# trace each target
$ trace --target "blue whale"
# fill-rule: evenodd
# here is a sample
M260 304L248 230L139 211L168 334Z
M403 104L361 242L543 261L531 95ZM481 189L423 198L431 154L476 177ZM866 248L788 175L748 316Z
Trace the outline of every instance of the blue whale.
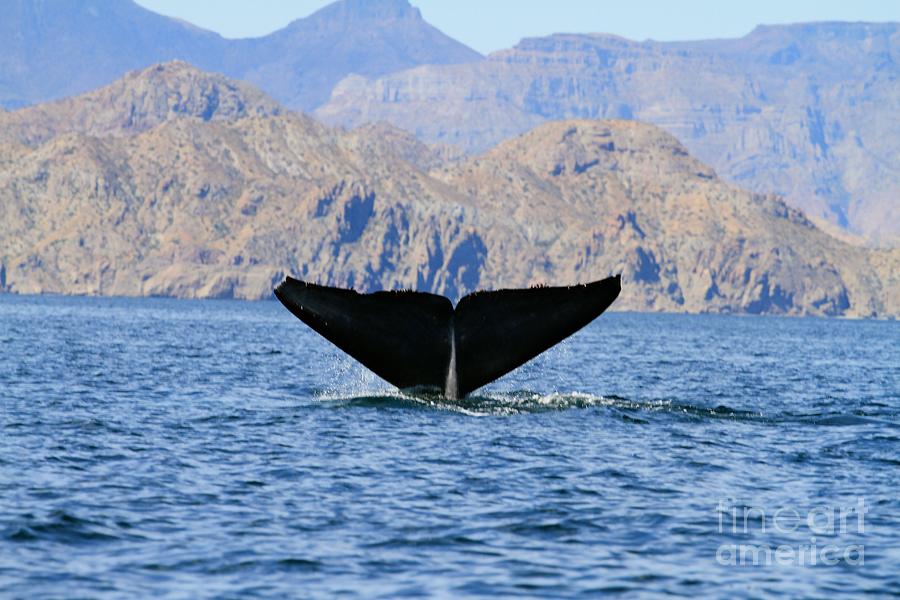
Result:
M455 308L448 298L435 294L411 291L384 291L362 294L352 290L323 286L287 277L274 291L277 298L304 323L379 376L399 388L428 388L440 390L446 398L460 398L509 372L578 331L604 312L620 294L621 280L619 275L590 283L565 287L539 287L476 292L463 297Z

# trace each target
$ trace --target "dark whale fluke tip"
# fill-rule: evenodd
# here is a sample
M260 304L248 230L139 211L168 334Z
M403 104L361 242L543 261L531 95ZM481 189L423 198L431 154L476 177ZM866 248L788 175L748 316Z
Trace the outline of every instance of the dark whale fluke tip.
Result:
M462 298L455 308L448 298L434 294L404 290L362 294L352 290L323 286L288 277L274 289L275 295L295 316L379 376L400 388L437 388L449 397L461 397L511 371L579 330L604 312L621 292L621 274L598 281L566 287L538 287L475 292Z

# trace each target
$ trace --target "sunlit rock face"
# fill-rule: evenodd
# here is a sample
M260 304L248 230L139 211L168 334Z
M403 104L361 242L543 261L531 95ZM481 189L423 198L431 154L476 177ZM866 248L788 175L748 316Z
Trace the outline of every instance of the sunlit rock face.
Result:
M775 196L756 194L728 185L663 129L633 121L572 120L545 124L471 158L444 146L429 146L386 124L339 131L282 108L253 88L177 63L148 68L87 96L0 115L9 140L0 144L0 288L7 292L145 295L268 299L275 284L288 274L311 281L364 290L412 288L440 293L455 299L476 289L582 283L622 272L624 285L616 309L841 315L897 315L898 252L856 248L829 236Z

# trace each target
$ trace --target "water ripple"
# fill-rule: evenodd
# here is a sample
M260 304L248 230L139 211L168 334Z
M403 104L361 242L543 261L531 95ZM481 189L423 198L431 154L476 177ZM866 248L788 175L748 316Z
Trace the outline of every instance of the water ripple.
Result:
M609 314L544 356L467 398L452 402L432 393L395 391L308 331L275 303L0 296L0 592L1 597L270 597L533 596L566 598L620 595L771 596L889 595L900 588L896 567L900 553L900 507L895 482L900 453L900 323L660 315ZM842 556L836 565L731 566L720 561L730 543L797 547L810 543L810 528L772 531L771 513L853 507L860 497L865 501L865 529L815 535L818 545L865 546L865 564L855 565Z

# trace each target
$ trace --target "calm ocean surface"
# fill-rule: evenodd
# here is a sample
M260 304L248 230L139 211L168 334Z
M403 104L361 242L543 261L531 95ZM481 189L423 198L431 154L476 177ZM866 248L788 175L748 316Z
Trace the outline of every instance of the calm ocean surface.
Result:
M811 596L900 594L900 322L607 313L573 338L473 397L456 403L403 396L369 374L300 323L277 303L0 296L0 597L270 597L531 596L664 595Z

